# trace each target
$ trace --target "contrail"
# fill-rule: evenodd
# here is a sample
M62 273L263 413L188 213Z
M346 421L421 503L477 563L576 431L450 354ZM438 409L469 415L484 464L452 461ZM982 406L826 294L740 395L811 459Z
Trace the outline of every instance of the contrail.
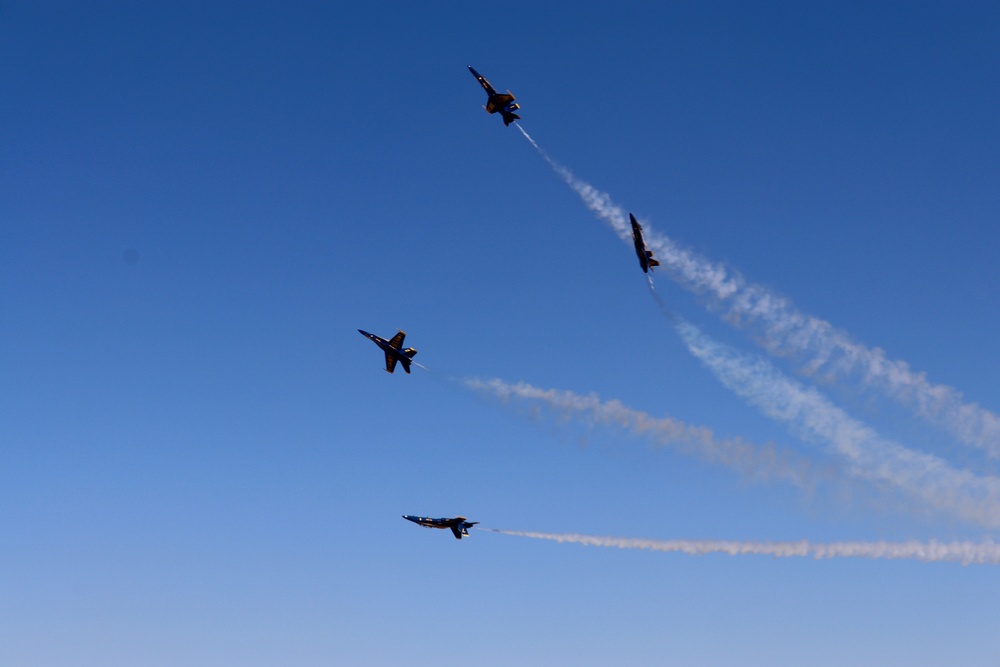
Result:
M516 120L515 125L520 131L523 135L532 145L539 153L545 156L544 152L535 141L523 128Z
M690 291L709 298L710 305L721 310L724 321L750 331L754 339L770 353L776 356L796 358L801 372L830 379L845 380L854 377L864 386L881 391L884 395L913 410L924 419L945 429L960 442L983 450L991 457L1000 458L1000 416L974 403L966 402L962 392L952 387L929 382L923 373L914 372L905 361L888 359L883 350L865 346L824 320L801 313L785 298L758 284L750 282L739 272L681 247L670 238L649 229L645 235L647 244L675 280ZM519 126L523 134L550 166L597 216L610 225L620 238L630 243L631 237L626 211L612 201L610 196L578 178L567 168L554 160Z
M732 541L716 540L659 540L594 536L571 533L567 534L482 529L490 532L536 539L593 546L681 553L697 556L718 553L734 556L741 555L763 555L777 558L806 557L817 559L849 558L886 559L896 560L903 559L930 562L957 562L963 564L1000 564L1000 546L989 539L979 542L941 542L934 540L927 542L910 541L900 542L849 542L811 543L807 541L785 542Z
M1000 478L979 476L953 468L940 458L916 452L879 436L875 431L847 415L814 390L788 378L764 360L754 360L703 336L694 326L670 314L672 321L691 351L731 389L750 401L770 417L785 422L806 439L824 442L850 462L852 471L859 477L893 484L932 505L986 526L1000 526ZM663 264L671 269L676 279L694 292L710 294L720 304L729 303L728 320L742 326L764 323L764 346L773 353L784 354L822 349L843 351L848 371L862 361L866 363L865 384L878 387L905 404L916 404L918 414L949 427L961 441L984 448L992 455L1000 455L1000 418L976 405L961 405L961 394L952 388L931 385L901 362L884 362L884 352L868 350L820 319L803 317L784 299L748 282L739 274L680 248L666 237L648 233L647 240ZM551 159L534 141L527 137L557 174L578 194L587 207L612 227L624 241L632 240L625 212L604 193L576 177L570 170ZM814 373L830 359L829 355L809 367ZM955 401L952 410L932 409ZM908 394L900 390L905 386L915 390Z
M833 404L815 389L789 378L763 358L751 357L706 336L696 326L673 314L674 327L690 351L728 388L745 399L770 418L786 424L804 440L823 443L849 463L849 471L861 478L891 484L922 500L930 506L949 511L966 520L990 527L1000 527L1000 478L978 475L954 468L938 457L914 451L883 437Z
M518 124L518 128L539 154L549 165L580 197L588 208L605 221L614 229L623 240L631 241L631 231L626 212L612 202L610 197L607 193L603 193L587 183L579 179L567 168L550 157L525 130Z
M590 419L592 423L617 427L639 436L648 438L658 445L670 447L685 454L697 456L703 461L728 467L749 478L758 479L781 479L804 489L812 489L820 478L833 476L828 470L825 475L806 459L788 450L780 450L771 443L760 447L741 438L717 438L710 429L691 425L668 417L653 417L647 413L629 408L617 400L602 401L595 393L584 396L567 391L541 389L523 382L512 384L499 379L486 380L469 378L458 380L467 387L505 401L514 400L537 401L551 409L567 415L580 414Z
M663 265L670 268L675 279L693 292L709 296L713 305L721 307L724 321L750 330L754 339L774 356L797 358L798 369L807 375L842 381L852 378L909 408L928 422L944 428L960 442L984 450L989 457L1000 458L1000 416L974 403L967 403L960 391L952 387L930 383L923 373L913 372L905 361L889 360L883 350L868 348L828 322L799 312L787 299L745 279L740 273L681 248L668 238L653 231L647 235L647 241Z

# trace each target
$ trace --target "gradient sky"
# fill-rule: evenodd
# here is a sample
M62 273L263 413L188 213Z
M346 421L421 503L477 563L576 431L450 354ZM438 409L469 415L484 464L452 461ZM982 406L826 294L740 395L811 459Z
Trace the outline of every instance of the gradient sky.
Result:
M841 542L1000 540L1000 530L861 475L820 440L769 416L694 356L651 296L631 248L580 200L516 129L483 112L485 96L465 67L516 93L524 129L551 158L643 221L647 232L739 274L848 336L992 413L1000 411L997 248L1000 213L1000 7L995 3L546 3L541 7L471 3L40 2L0 3L0 483L0 665L775 665L1000 665L1000 566L897 560L695 556L555 543L480 531L462 541L406 523L399 515L466 516L491 529L655 539ZM1000 463L854 372L806 374L797 352L762 347L760 331L705 293L695 293L669 265L654 274L662 301L713 341L813 392L879 436L993 483ZM573 392L775 450L811 471L805 486L730 466L534 401L502 401L466 388L468 377ZM423 367L390 376L359 327L388 337L401 327Z

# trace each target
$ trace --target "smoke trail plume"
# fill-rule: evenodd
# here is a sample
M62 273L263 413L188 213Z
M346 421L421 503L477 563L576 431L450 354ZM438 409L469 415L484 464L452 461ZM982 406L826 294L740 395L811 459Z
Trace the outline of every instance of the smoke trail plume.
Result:
M690 425L668 417L654 417L644 412L628 408L618 400L603 401L595 394L583 396L567 391L541 389L522 382L512 384L499 380L463 379L462 383L467 387L506 401L512 400L535 401L565 415L584 415L594 424L613 426L650 439L657 444L697 457L706 462L726 466L751 479L782 479L804 489L812 489L824 474L807 460L788 450L780 450L772 444L758 446L740 438L717 438L710 429Z
M955 469L938 457L914 451L878 435L874 430L851 417L815 390L787 377L764 359L751 357L705 336L693 325L674 314L672 320L677 331L688 348L722 383L773 419L786 424L798 435L807 441L819 441L848 462L852 473L861 478L893 485L920 499L930 506L949 511L965 520L991 527L1000 526L1000 479L990 476L978 476L968 471Z
M1000 416L974 403L966 402L962 393L953 387L929 383L924 374L913 371L906 362L888 359L883 350L865 346L824 320L801 313L785 298L758 284L750 282L737 271L681 247L668 237L647 228L646 242L676 281L692 292L707 297L713 307L720 309L726 321L750 331L754 339L771 354L796 359L801 372L834 380L856 379L861 385L875 390L909 408L924 419L945 429L960 442L983 450L991 457L1000 458ZM626 212L612 201L609 195L580 180L567 168L553 160L522 128L523 134L550 166L597 216L607 222L623 240L631 240Z
M483 529L494 533L591 546L683 553L697 556L716 553L731 555L763 555L777 558L806 557L817 559L850 558L917 560L927 562L957 562L963 564L1000 564L1000 546L988 539L981 542L941 542L934 540L927 542L910 541L902 542L851 542L811 543L807 541L783 542L730 541L714 540L658 540L593 536L577 534L563 534Z
M953 468L940 458L913 451L884 438L833 405L819 393L787 378L763 360L754 360L703 336L694 326L672 315L671 320L690 350L732 390L749 400L771 418L784 422L808 440L824 442L850 463L853 474L868 480L887 482L920 498L930 506L948 510L965 519L987 526L1000 526L1000 478L979 476ZM693 291L711 296L717 305L728 306L727 319L739 325L752 327L770 353L786 355L798 353L814 354L805 369L843 378L856 368L864 368L863 382L916 409L919 415L948 427L961 441L978 446L1000 457L1000 417L973 404L962 404L961 394L952 388L929 385L922 375L912 373L904 362L888 362L880 350L873 351L853 341L827 323L798 313L786 300L757 285L748 283L741 275L680 248L665 236L649 233L646 240L664 266L671 270L676 280ZM524 133L556 173L579 195L584 204L628 242L631 237L625 211L614 203L608 194L598 191L551 158Z
M544 152L531 136L521 127L520 123L515 121L515 125L522 134L532 145L538 152L547 158Z
M965 403L963 394L955 388L929 383L924 374L912 371L906 362L888 359L884 350L868 348L824 320L802 314L786 299L757 284L748 282L741 274L679 247L667 237L653 232L647 235L647 242L663 265L669 267L674 277L691 291L709 296L714 305L721 308L726 321L751 331L755 340L772 355L797 359L799 370L807 375L842 381L854 378L863 386L873 389L909 408L930 423L943 427L960 442L984 450L989 457L1000 458L1000 416L974 403Z
M631 240L631 232L626 212L611 201L610 196L606 193L601 192L587 183L579 179L567 168L557 162L546 153L525 130L518 125L518 128L539 154L549 165L580 197L588 208L605 221L616 231L623 240Z

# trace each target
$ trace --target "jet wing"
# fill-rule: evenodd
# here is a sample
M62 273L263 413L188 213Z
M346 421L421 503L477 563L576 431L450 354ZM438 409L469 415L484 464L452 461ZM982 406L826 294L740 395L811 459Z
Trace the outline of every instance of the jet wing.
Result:
M497 94L491 96L486 107L487 113L494 113L501 109L503 109L516 98L510 94Z
M393 373L397 362L397 358L388 352L386 352L385 354L386 368L386 372Z
M451 528L451 530L456 538L457 539L462 539L462 532L457 526L453 525L449 527Z
M389 346L395 349L399 349L401 348L406 335L403 331L399 331L389 342Z

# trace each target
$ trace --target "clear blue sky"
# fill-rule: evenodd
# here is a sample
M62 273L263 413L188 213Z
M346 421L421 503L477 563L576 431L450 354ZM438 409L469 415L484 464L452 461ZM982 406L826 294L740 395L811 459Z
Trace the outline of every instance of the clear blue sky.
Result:
M1000 540L996 523L977 521L861 473L823 442L763 410L694 356L651 298L633 252L549 167L516 128L482 111L485 98L466 66L518 96L524 128L551 157L645 222L647 230L780 296L869 351L878 349L988 416L1000 411L997 251L1000 214L1000 7L995 3L542 3L129 3L7 2L0 5L0 584L0 665L775 665L1000 665L1000 566L894 560L700 556L562 544L480 531L462 541L406 523L399 515L465 516L493 529L656 539L791 541ZM994 484L1000 464L958 433L857 369L805 372L813 349L769 348L766 331L664 266L655 275L657 293L706 336L818 395L880 437ZM502 402L463 388L458 378L493 378L586 395L781 452L808 465L816 481L805 488L757 476L533 400ZM390 376L358 327L387 336L403 328L423 367Z

